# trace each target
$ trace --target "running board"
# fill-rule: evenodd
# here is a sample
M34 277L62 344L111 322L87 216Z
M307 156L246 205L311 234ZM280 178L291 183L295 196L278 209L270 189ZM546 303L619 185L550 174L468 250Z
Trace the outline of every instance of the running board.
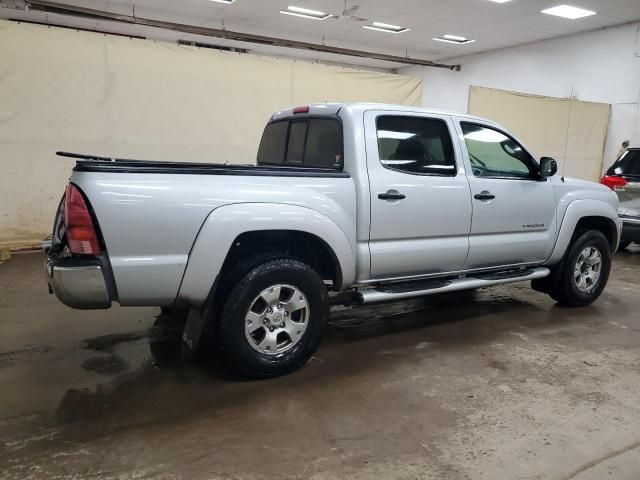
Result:
M516 272L488 274L445 280L430 280L382 285L376 288L361 290L355 294L355 300L359 303L371 303L409 298L433 294L480 288L489 286L537 279L547 277L550 273L549 268L539 267Z

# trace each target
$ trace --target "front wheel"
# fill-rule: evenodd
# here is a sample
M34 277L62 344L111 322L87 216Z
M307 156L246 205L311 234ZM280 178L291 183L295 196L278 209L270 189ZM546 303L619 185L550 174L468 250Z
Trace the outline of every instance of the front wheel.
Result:
M223 356L232 369L243 376L257 378L266 378L286 374L302 366L318 348L326 328L329 311L329 306L327 290L321 279L311 267L295 259L281 258L264 262L254 267L233 287L226 300L222 312L220 328L220 342Z
M583 233L574 240L568 252L557 284L549 294L561 304L572 307L586 306L594 302L602 293L608 280L611 266L611 254L609 242L601 232L592 230Z

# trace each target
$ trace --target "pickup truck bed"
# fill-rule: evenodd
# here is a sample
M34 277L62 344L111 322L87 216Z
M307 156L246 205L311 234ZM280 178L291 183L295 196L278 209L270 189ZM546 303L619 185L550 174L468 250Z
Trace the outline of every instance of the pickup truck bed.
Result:
M125 173L149 173L157 174L162 173L175 174L210 175L276 176L285 177L303 176L308 177L328 177L349 178L349 174L345 172L338 172L332 169L314 168L303 168L288 166L227 165L191 162L175 162L129 159L111 158L85 154L58 151L57 155L65 157L78 159L74 171Z
M148 305L171 305L177 302L200 304L207 298L212 282L211 273L220 269L233 242L242 231L232 238L228 234L234 229L213 232L212 238L207 238L207 247L200 247L194 240L201 232L201 241L208 231L200 232L210 214L222 206L226 206L224 215L241 216L248 205L263 213L251 219L257 229L269 229L269 224L283 223L274 221L274 217L284 217L284 223L292 224L298 221L295 212L304 209L323 215L330 215L339 228L333 233L350 232L352 240L355 235L354 183L347 172L289 167L229 166L193 163L159 162L136 160L95 161L83 156L74 169L73 180L90 200L91 206L99 224L104 243L109 246L109 260L117 289L117 297L111 299L125 306ZM208 250L203 259L195 263L186 271L190 253L202 249ZM321 234L330 241L331 234L328 229ZM331 189L331 199L323 194L325 189ZM233 205L246 204L238 210ZM223 224L231 219L222 217ZM259 176L259 182L252 181Z

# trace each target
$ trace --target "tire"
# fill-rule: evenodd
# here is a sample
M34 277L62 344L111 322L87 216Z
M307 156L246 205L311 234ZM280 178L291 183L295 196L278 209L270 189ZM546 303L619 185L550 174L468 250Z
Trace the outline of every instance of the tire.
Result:
M563 305L571 307L581 307L593 303L602 293L608 281L611 265L611 254L609 242L605 236L599 231L591 230L580 234L574 239L564 260L562 269L559 273L557 283L550 289L549 293L554 300ZM575 269L580 265L581 271L586 273L578 275ZM597 277L594 272L599 259L599 264Z
M327 290L321 279L313 269L301 261L289 258L279 258L266 261L251 268L230 291L224 303L220 320L220 346L223 358L231 369L242 376L252 378L268 378L290 373L305 364L319 346L326 330L329 311L329 302Z
M196 358L205 362L217 362L223 359L221 355L220 332L220 319L225 301L229 296L233 289L247 273L257 266L270 260L282 258L272 253L263 253L247 257L239 261L227 272L222 276L220 284L217 289L216 294L206 310L206 318L199 345L195 354Z
M632 242L627 240L621 240L619 244L618 250L625 250L630 246Z

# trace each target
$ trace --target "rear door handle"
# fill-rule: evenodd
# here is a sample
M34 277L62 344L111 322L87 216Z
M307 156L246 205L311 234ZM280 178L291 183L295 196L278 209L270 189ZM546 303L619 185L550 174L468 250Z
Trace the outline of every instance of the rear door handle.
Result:
M384 200L401 200L406 198L407 197L403 194L395 190L390 190L386 192L378 194L378 198Z
M479 194L475 194L474 197L477 200L486 201L495 199L495 195L494 195L487 191L483 191Z

